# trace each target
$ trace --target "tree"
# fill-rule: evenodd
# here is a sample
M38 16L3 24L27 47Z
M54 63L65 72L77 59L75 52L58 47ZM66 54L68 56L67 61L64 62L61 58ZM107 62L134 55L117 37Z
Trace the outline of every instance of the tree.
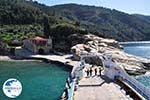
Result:
M44 22L43 20L44 24L44 36L49 37L50 27L50 25L49 20L47 16L44 16Z
M80 26L80 22L78 21L76 21L74 25L76 26Z

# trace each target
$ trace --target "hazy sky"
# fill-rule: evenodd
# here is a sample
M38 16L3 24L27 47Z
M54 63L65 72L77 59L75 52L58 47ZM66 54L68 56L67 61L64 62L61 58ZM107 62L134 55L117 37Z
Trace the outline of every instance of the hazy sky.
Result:
M80 4L89 5L101 6L113 9L115 9L128 13L133 14L137 13L135 14L139 13L138 14L150 15L150 0L35 0L41 3L43 3L50 6L55 5L61 4L72 3L76 3Z

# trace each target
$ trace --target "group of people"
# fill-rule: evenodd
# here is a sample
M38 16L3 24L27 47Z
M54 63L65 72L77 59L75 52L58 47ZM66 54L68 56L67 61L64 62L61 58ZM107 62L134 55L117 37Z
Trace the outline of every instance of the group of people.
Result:
M101 67L95 68L92 67L90 68L85 71L87 76L88 77L93 76L93 72L95 77L96 76L98 75L101 76L102 70L102 68ZM99 71L99 75L98 73Z

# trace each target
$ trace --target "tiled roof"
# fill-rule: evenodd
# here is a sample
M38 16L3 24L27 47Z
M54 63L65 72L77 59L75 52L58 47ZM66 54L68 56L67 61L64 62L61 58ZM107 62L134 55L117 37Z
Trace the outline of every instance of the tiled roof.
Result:
M41 41L39 40L44 41L48 39L42 37L36 36L38 37L34 37L33 40L34 40Z

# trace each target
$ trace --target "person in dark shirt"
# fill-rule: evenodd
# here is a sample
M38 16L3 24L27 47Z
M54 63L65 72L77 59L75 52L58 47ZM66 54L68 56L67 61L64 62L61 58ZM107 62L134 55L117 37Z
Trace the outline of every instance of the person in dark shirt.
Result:
M89 75L89 70L88 69L86 70L87 76L88 78Z
M93 69L95 70L95 77L97 74L97 68Z
M92 68L90 68L89 73L90 71L90 76L92 76Z
M99 70L99 74L101 77L101 72L102 70L100 66Z

